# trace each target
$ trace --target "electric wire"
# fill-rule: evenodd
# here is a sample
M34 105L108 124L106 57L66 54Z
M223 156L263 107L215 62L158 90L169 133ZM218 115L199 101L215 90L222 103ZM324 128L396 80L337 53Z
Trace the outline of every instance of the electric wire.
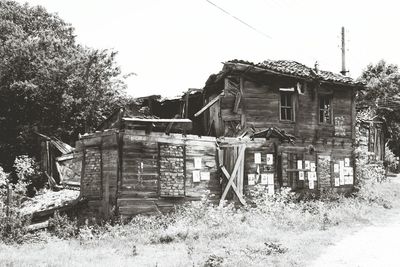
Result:
M232 14L226 10L219 6L209 0L204 0L207 2L233 18L251 29L267 38L271 39L273 38L269 35L261 31L249 24L244 21L236 16Z

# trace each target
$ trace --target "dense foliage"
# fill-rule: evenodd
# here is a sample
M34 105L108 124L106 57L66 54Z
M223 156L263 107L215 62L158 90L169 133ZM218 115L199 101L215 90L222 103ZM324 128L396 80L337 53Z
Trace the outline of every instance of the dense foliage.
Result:
M20 204L26 193L26 184L23 182L19 182L15 184L9 183L9 174L4 172L3 168L0 167L0 240L6 243L20 243L24 241L27 233L27 227L30 222L30 217L21 215L19 211Z
M365 81L367 84L366 90L362 91L358 94L358 105L364 107L372 107L378 116L382 118L386 121L387 129L387 134L390 139L389 146L396 155L400 156L400 111L400 72L398 66L391 64L389 64L382 60L376 64L372 64L368 65L361 75L361 79Z
M11 1L0 0L0 152L0 164L7 169L11 167L16 155L27 154L34 154L35 138L34 131L54 136L71 143L77 138L78 134L92 129L107 115L125 100L124 90L125 86L120 70L115 61L116 53L112 51L91 49L77 44L75 40L74 29L55 14L51 14L41 7L32 7Z

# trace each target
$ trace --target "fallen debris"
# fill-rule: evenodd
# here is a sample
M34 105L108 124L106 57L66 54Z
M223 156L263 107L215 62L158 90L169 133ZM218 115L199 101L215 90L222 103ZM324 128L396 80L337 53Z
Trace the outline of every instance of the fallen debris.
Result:
M72 204L79 198L80 191L64 189L57 192L53 191L46 191L45 193L38 195L23 202L20 211L22 215L32 215L32 214L44 211L51 209L55 209L64 207Z

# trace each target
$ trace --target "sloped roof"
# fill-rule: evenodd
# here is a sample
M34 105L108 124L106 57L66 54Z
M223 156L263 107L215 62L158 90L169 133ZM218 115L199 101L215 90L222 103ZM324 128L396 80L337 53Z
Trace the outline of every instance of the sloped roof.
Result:
M328 71L319 70L318 72L314 69L302 64L295 61L285 60L266 60L259 63L255 63L247 61L239 60L235 59L224 63L225 65L234 64L238 64L247 66L254 67L274 73L286 76L293 76L305 79L315 79L334 83L338 83L355 86L361 86L365 84L361 82L355 81L350 77Z
M58 139L54 137L51 138L51 142L62 154L66 154L71 153L74 151L74 148Z
M50 141L50 143L60 151L63 155L71 153L74 151L74 148L55 137L50 137L43 134L39 133L36 132L37 135L46 140Z

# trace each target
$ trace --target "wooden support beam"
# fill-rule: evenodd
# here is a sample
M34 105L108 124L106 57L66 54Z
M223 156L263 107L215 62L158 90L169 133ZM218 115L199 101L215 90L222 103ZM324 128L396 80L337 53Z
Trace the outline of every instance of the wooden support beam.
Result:
M189 89L186 93L185 98L185 109L184 113L185 111L184 117L186 118L190 117L188 116L189 110L189 99L190 91Z
M207 132L207 136L210 136L211 134L212 128L215 127L214 123L215 125L214 119L211 123L209 128Z
M235 184L236 183L232 183L231 187L237 196L240 202L244 205L245 203L245 201L240 190ZM221 166L221 169L225 176L230 182L231 179L229 173L224 166ZM221 197L221 201L223 200Z
M56 182L52 176L47 173L47 171L44 171L44 173L48 180L48 185L49 183L50 188L53 188L57 185Z
M238 112L239 107L242 96L242 93L240 92L238 92L235 97L235 101L233 111L233 113L237 114Z
M193 122L189 119L150 119L134 118L124 117L123 119L124 121L135 122L144 122L161 123L168 123L172 122L181 123L189 123Z
M223 94L222 92L221 94L216 97L212 100L200 110L194 115L194 117L198 117L200 115L214 104L218 101Z
M230 188L234 182L235 177L236 178L238 170L241 165L241 161L244 160L244 157L246 145L242 145L237 159L233 170L231 175L228 177L227 177L229 181L228 182L221 197L221 201L225 200L227 194Z
M174 123L172 120L167 126L165 132L168 136L170 132ZM176 114L174 118L174 119L178 119L179 118L179 114Z
M294 169L288 168L290 169L286 169L286 172L291 172L306 171L311 171L311 169Z

